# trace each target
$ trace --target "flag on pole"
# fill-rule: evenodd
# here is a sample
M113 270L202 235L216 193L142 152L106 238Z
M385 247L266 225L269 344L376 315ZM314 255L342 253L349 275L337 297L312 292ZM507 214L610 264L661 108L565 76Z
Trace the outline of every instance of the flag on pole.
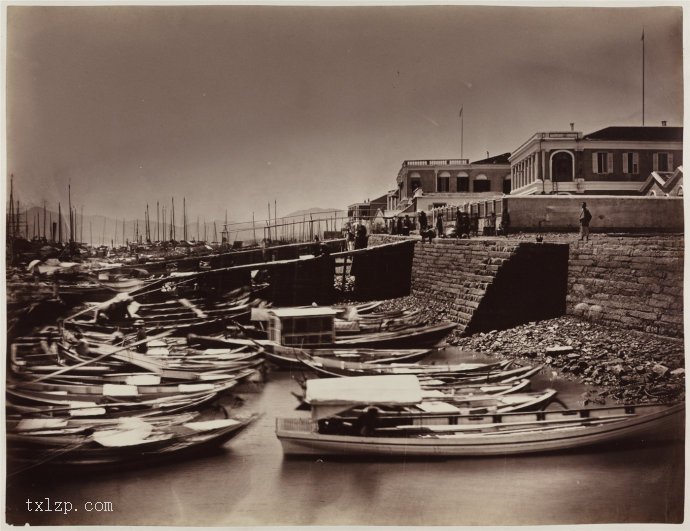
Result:
M644 41L644 28L642 33L641 40L642 41Z
M459 112L459 118L462 118L463 112L463 108L461 105L461 108Z

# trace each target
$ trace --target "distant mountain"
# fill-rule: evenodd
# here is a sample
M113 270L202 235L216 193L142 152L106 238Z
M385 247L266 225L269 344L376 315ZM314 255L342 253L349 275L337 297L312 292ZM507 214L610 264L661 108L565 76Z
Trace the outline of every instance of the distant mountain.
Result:
M315 218L322 217L320 218L328 217L327 214L330 214L331 218L335 214L341 215L346 212L344 209L326 208L313 207L308 209L296 211L281 217L303 217L311 215Z

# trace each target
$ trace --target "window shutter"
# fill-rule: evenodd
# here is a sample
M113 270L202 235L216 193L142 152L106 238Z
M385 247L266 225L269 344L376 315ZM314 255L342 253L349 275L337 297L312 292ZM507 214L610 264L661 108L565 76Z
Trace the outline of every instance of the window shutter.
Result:
M614 153L611 152L607 153L607 173L613 173L613 154Z
M599 173L597 163L597 152L593 152L592 155L592 172L595 173Z
M668 166L667 171L674 171L674 164L673 157L673 153L668 153Z
M627 153L623 153L622 159L623 167L623 173L625 174L630 173L628 166L628 158L629 154Z
M653 156L653 171L658 171L658 153L654 153Z

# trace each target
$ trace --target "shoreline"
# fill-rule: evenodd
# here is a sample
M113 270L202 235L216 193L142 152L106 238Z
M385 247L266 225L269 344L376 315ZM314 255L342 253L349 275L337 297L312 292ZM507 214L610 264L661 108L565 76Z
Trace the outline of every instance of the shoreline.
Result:
M568 315L546 320L533 322L502 330L496 330L464 336L455 330L446 340L448 345L494 357L523 360L532 363L544 363L564 378L588 385L591 389L585 403L604 404L607 399L633 404L677 402L685 399L684 343L682 338L672 338L595 323L573 316ZM425 301L413 294L405 297L384 301L381 307L382 311L404 308L420 309L429 322L444 321L448 311L447 305Z

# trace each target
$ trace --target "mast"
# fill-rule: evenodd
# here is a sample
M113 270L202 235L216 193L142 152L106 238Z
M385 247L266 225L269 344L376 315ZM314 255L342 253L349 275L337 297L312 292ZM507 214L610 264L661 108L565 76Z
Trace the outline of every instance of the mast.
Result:
M156 241L160 241L160 220L159 222L160 214L159 203L157 200L157 214L156 233Z
M13 239L16 235L16 230L14 210L13 186L13 174L11 174L10 200L9 214L10 228L10 234Z
M44 199L43 212L43 238L47 240L46 227L46 202Z
M175 240L175 226L174 203L174 196L172 199L172 204L171 225L171 240Z
M68 205L70 216L69 221L70 219L69 234L69 243L73 243L73 221L72 217L71 196L71 184L68 184Z
M183 195L183 238L186 242L188 240L187 235L187 230L186 209L186 199Z
M59 201L58 206L58 233L59 237L58 237L60 245L62 242L62 226L61 209L61 205Z

